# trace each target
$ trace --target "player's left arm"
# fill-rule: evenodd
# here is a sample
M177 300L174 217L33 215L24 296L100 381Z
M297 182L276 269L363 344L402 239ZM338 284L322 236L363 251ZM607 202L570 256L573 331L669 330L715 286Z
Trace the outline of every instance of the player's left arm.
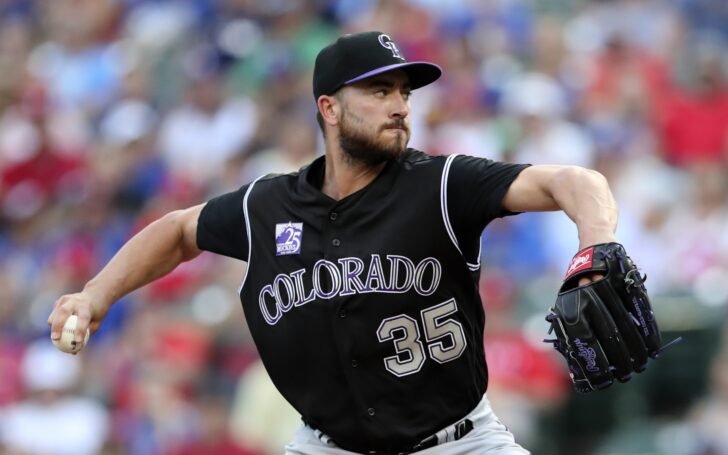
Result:
M502 201L503 208L515 212L563 210L575 223L579 232L580 250L571 262L555 302L546 318L555 337L547 342L553 343L555 349L565 357L571 378L577 391L585 393L606 388L616 381L627 382L632 374L644 371L649 358L654 359L668 347L680 341L680 337L664 345L644 283L645 277L615 238L618 215L617 205L605 177L598 172L574 166L538 165L524 169L511 184Z
M614 233L617 227L618 209L606 178L599 172L576 166L548 165L534 165L523 170L510 186L503 199L503 207L513 212L526 212L563 210L577 226L581 249L591 245L616 241Z

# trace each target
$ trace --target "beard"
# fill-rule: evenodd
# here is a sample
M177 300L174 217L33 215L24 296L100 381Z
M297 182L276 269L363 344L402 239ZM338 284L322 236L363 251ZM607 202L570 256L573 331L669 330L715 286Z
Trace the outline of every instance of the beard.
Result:
M363 164L367 166L373 166L392 159L396 159L405 152L410 136L409 129L406 124L404 118L398 118L376 129L367 126L362 118L345 109L342 114L339 130L339 143L344 153L344 157L350 164ZM379 136L379 134L389 128L403 128L397 131L393 138L388 140Z

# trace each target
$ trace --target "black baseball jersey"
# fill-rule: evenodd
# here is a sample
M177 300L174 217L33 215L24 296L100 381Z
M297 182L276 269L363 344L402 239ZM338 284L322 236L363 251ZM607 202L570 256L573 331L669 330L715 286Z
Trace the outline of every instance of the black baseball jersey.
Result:
M410 148L397 160L388 162L380 174L365 188L337 202L321 192L325 166L323 156L297 173L263 177L231 193L210 200L199 217L197 242L200 248L249 262L240 295L246 318L262 360L274 384L309 425L329 435L340 447L360 453L372 450L393 451L415 445L424 438L464 417L479 403L487 387L487 369L483 349L484 313L478 291L480 233L493 218L511 214L502 208L502 198L523 166L464 156L432 156Z

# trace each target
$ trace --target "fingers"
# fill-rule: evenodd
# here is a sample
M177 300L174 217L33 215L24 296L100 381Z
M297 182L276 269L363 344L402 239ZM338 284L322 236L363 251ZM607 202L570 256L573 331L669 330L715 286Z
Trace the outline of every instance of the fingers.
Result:
M54 309L49 316L48 323L51 328L51 340L60 340L63 327L70 315L75 314L78 318L74 335L75 342L82 342L85 340L86 332L91 324L92 319L92 315L90 303L84 297L82 294L65 295L59 298L54 305Z
M596 273L594 274L586 275L579 278L578 285L580 286L584 286L601 279L605 277L604 276L603 274Z
M66 320L73 312L73 304L68 304L69 296L65 295L58 299L50 316L49 317L48 322L51 328L51 340L60 340L63 326Z
M77 343L83 343L90 323L91 317L91 313L87 307L79 307L76 312L77 318L78 318L76 327L75 332L74 338Z

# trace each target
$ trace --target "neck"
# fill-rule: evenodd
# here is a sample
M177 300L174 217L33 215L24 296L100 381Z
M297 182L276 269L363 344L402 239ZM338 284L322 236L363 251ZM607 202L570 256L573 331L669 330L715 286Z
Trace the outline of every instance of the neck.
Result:
M325 162L325 172L323 182L322 192L328 196L335 200L340 200L360 190L366 186L376 178L386 165L385 162L372 166L357 162L352 162L346 159L343 151L338 147L329 146L326 151Z

